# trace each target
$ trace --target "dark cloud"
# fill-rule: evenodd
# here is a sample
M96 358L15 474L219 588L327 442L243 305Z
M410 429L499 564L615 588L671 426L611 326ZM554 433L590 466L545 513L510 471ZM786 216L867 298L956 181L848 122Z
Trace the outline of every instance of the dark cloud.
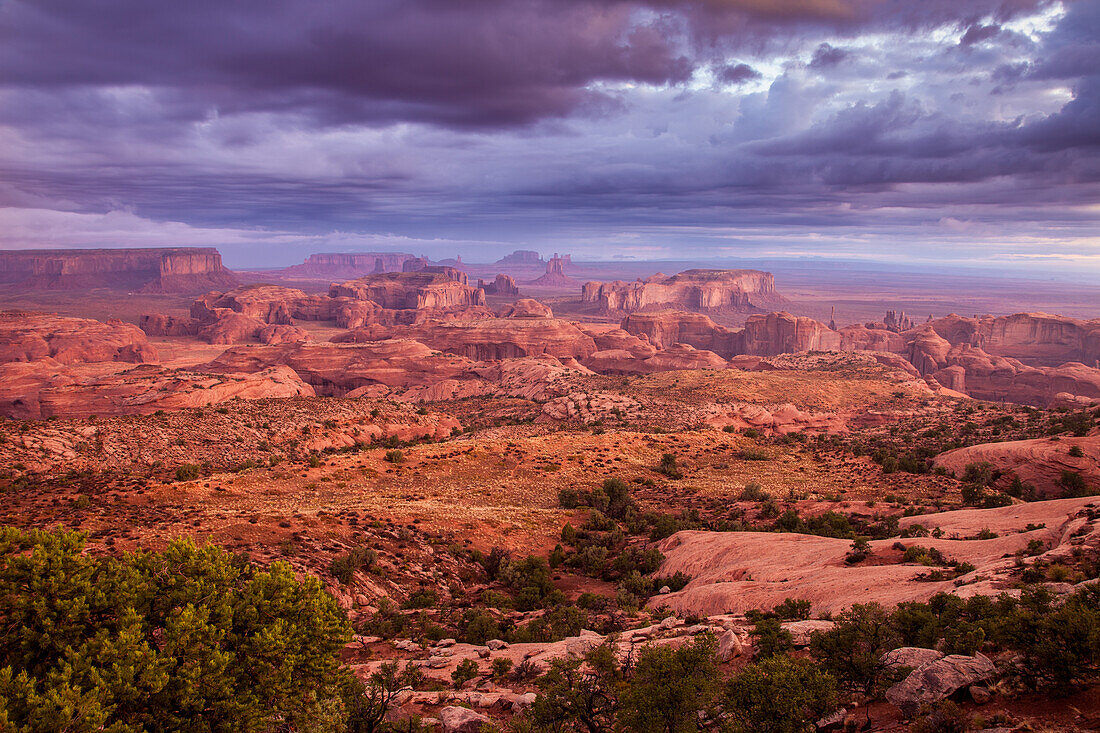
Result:
M517 231L584 230L588 226L626 231L649 226L735 226L764 231L895 225L924 227L949 217L1050 227L1083 225L1076 207L1097 201L1100 178L1100 2L1071 2L1054 30L1025 36L1011 20L1055 6L1046 0L343 0L193 0L166 4L140 0L0 0L0 206L98 213L122 210L153 221L179 221L195 227L264 228L320 235L332 231L509 238ZM960 45L941 44L929 28L945 29ZM700 70L712 72L719 84L702 88Z
M722 81L729 84L738 84L762 78L762 74L747 64L744 63L728 64L717 71L717 77Z
M822 43L815 51L809 65L811 68L820 69L835 66L843 61L849 56L849 52L844 49L834 47L827 43Z
M969 27L960 40L960 45L966 47L989 40L997 36L1001 31L1001 26L994 24L986 25L974 24Z

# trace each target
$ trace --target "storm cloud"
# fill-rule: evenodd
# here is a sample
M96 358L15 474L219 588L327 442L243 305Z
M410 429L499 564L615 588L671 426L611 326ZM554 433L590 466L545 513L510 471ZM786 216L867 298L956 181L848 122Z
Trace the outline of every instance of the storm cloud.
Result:
M1100 11L1097 3L1036 0L473 0L457 3L440 0L254 0L151 3L140 0L9 0L0 7L0 200L10 246L103 244L104 233L145 244L223 241L237 249L275 239L287 247L411 238L430 250L488 245L495 250L547 242L591 256L611 256L628 248L727 248L750 240L799 251L837 241L912 257L934 256L928 241L951 241L941 253L949 257L965 237L972 258L1017 254L1017 239L1073 257L1088 251L1100 189Z

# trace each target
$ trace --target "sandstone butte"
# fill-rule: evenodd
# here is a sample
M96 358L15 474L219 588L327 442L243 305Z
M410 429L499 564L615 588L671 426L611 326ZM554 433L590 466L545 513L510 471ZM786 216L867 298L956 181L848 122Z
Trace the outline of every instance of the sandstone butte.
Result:
M333 298L346 297L358 300L369 300L387 309L439 309L485 305L484 292L454 278L453 274L461 272L450 268L439 268L442 272L433 268L418 272L387 273L378 275L371 275L331 286L328 294Z
M220 253L214 248L137 248L131 249L89 249L0 251L0 283L13 283L25 288L44 289L69 289L110 288L155 293L193 293L234 287L238 282L236 276L223 266Z
M771 273L753 270L714 270L696 269L682 272L671 277L658 274L646 279L632 282L615 281L608 283L592 281L582 286L582 301L595 305L600 311L632 313L637 311L673 308L701 312L751 312L774 306L785 301L775 290L774 278Z
M368 252L366 253L318 253L309 255L303 263L285 268L277 273L285 276L296 277L338 278L349 279L368 274L392 272L401 272L405 262L416 258L414 254L393 252Z
M484 280L478 279L478 287L486 292L486 294L497 295L519 295L519 289L517 283L511 276L504 274L498 274L492 283L486 283Z

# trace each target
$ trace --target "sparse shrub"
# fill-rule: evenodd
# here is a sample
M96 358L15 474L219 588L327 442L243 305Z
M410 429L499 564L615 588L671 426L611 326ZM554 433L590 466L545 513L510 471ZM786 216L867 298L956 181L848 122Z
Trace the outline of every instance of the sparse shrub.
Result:
M475 678L478 674L478 664L471 659L464 659L451 674L453 686L456 690L461 688L466 682Z
M682 478L682 473L677 464L677 459L675 455L670 453L666 453L662 455L660 464L657 471L671 479L678 479Z
M178 467L175 472L175 477L177 481L188 481L197 479L202 476L202 471L201 467L195 464L186 463Z
M342 584L346 585L350 583L355 573L361 570L369 569L377 559L376 553L371 548L358 547L334 558L329 563L329 573Z
M740 501L747 501L758 502L765 501L772 498L770 494L757 482L749 482L742 490L739 496Z
M388 462L395 464L398 464L404 462L405 458L403 451L396 449L386 451L384 459Z

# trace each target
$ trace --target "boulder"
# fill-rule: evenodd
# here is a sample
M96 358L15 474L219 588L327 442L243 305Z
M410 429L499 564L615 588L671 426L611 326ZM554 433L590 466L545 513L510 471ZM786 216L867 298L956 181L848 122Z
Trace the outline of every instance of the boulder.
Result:
M493 724L491 719L468 708L455 706L443 707L439 712L439 719L442 725L442 733L480 733L482 726Z
M916 669L945 657L943 653L933 649L914 647L902 647L885 653L882 657L882 661L887 668L894 669L905 668Z
M718 637L717 656L720 662L727 662L736 657L741 657L745 649L745 644L737 633L731 629L724 632Z
M908 717L914 716L922 705L934 703L951 695L958 690L991 679L997 672L991 660L980 653L974 656L950 655L928 663L914 670L903 680L888 689L886 693L887 700L900 709Z

